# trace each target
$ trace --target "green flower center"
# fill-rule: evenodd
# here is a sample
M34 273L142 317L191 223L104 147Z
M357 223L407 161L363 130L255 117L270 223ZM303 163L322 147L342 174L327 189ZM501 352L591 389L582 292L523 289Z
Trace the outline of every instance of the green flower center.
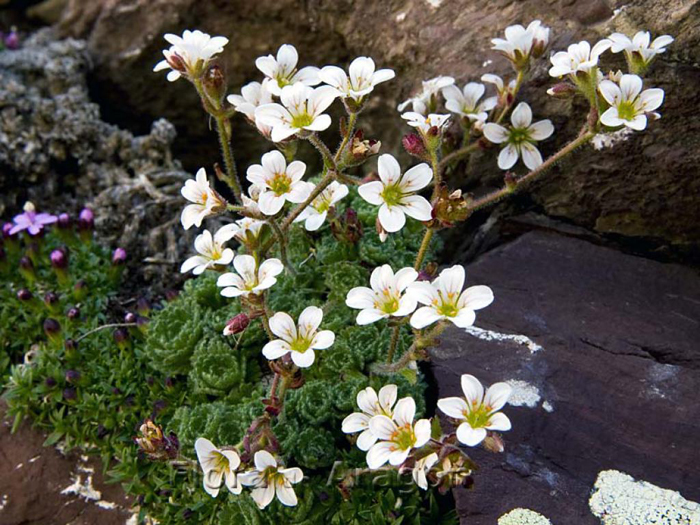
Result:
M413 446L416 441L416 438L412 424L407 424L403 426L398 428L391 437L391 441L401 450L405 450L409 449Z
M390 184L392 185L385 186L381 194L381 196L385 203L389 206L394 206L400 204L404 195L399 185L397 184Z
M482 404L476 405L472 404L471 411L464 411L464 416L466 420L473 429L486 427L489 424L491 411L490 407Z
M399 307L399 297L395 295L388 289L382 291L382 296L378 298L375 302L375 307L381 311L387 314L391 314L397 311Z
M214 469L219 472L227 471L229 468L229 459L222 453L217 451L213 451L212 454L214 457L215 466Z
M277 173L269 184L271 190L277 195L282 195L288 193L290 190L292 182L291 178L285 173Z
M299 353L303 353L307 351L310 347L311 341L303 338L299 338L294 339L290 344L290 348L294 351Z
M292 128L304 128L312 124L314 119L313 117L307 113L304 113L293 116L291 124Z
M529 142L529 132L527 128L511 128L509 138L509 143L516 145L521 144L525 142Z
M440 299L437 305L437 312L441 315L451 318L457 316L460 310L457 305L457 301L459 297L459 294L448 293L446 297L440 291L439 293Z
M619 118L621 119L630 121L634 119L637 113L634 106L634 103L630 101L624 101L619 103L617 107L618 113Z

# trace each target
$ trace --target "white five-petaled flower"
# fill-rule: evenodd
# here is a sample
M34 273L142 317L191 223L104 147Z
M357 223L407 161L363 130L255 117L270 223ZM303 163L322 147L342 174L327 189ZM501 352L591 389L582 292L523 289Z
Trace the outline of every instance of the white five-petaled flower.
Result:
M326 349L333 345L335 338L334 332L327 330L317 331L323 319L323 311L315 306L309 306L303 310L296 325L290 315L284 312L278 312L269 320L270 330L280 338L269 342L262 348L263 355L270 360L277 359L287 354L291 354L292 361L300 368L308 368L315 362L315 350Z
M399 466L404 463L411 451L415 448L420 448L429 441L431 433L431 425L429 419L422 419L414 423L416 407L415 402L411 397L399 399L394 409L393 418L383 415L378 415L371 418L369 422L369 429L379 440L368 450L366 458L369 468L374 470L379 468L388 462L393 466Z
M165 58L154 67L154 71L159 71L167 69L172 69L167 75L167 79L172 82L178 79L184 73L194 77L202 73L206 64L213 56L223 51L223 47L228 43L228 39L221 36L212 37L198 30L193 31L185 30L182 37L172 34L165 34L164 39L172 45L168 50L162 50Z
M258 295L267 289L273 286L277 281L276 276L280 274L285 269L279 259L273 258L265 260L256 268L256 262L254 257L246 254L234 258L233 265L237 273L228 272L220 276L217 281L217 286L222 287L221 294L226 297L247 297L250 295Z
M239 454L234 450L218 449L212 442L205 438L199 437L195 443L195 448L199 463L204 473L204 489L211 497L217 497L223 481L230 492L237 495L241 493L242 487L237 478L237 470L241 463Z
M253 244L258 240L262 229L266 224L264 221L247 217L238 220L232 225L234 232L234 237L243 244Z
M273 142L280 142L302 131L323 131L331 125L331 117L323 113L332 103L339 94L337 90L330 86L321 86L317 88L311 88L300 82L290 86L286 86L282 89L280 97L282 104L265 104L258 107L255 114L257 120L264 124L272 127L271 138Z
M277 56L269 55L257 58L255 63L257 68L270 80L269 89L272 94L280 96L284 87L298 83L308 86L314 86L320 83L319 72L318 67L308 66L297 71L298 53L295 47L288 44L284 44L278 49Z
M412 295L405 293L410 284L415 282L419 274L412 268L403 268L394 274L389 264L374 269L370 278L371 288L363 287L357 287L350 290L347 295L346 305L352 308L361 310L358 315L356 321L360 325L366 325L391 316L400 317L408 315L414 311L417 306L417 301Z
M540 152L535 146L536 142L546 139L552 135L554 128L551 121L547 119L532 123L532 111L527 103L521 101L510 116L512 126L507 128L495 123L488 123L484 125L483 130L484 136L491 142L497 144L506 143L505 147L501 151L498 157L498 167L506 171L514 166L520 156L527 167L532 170L541 165L543 161Z
M301 203L305 201L313 189L314 185L302 180L306 169L305 163L298 161L293 161L288 166L283 154L276 149L263 155L260 164L251 165L247 171L247 179L260 189L257 202L260 211L266 215L275 215L281 210L286 201L294 203Z
M417 486L425 490L428 488L427 475L433 466L438 462L438 454L434 452L430 454L416 461L416 462L412 470L412 477Z
M345 418L342 423L342 431L347 434L351 434L361 432L356 441L357 446L360 450L367 451L375 444L378 438L369 430L369 423L371 418L378 415L382 415L392 418L394 405L397 399L397 385L390 384L384 386L380 389L378 395L372 387L368 387L360 391L357 395L357 404L361 412L352 413Z
M633 54L637 54L644 66L648 66L657 55L666 51L666 47L674 41L674 38L669 35L662 35L651 41L651 34L647 31L638 31L632 39L621 33L613 33L607 38L612 42L611 51L614 53L624 52L630 62L634 63L636 57Z
M349 97L358 101L371 92L377 84L387 81L395 77L395 72L390 69L385 69L375 70L375 64L371 57L358 57L349 65L349 76L342 68L335 66L327 66L321 69L319 76L321 81L337 89L340 93L341 98Z
M514 63L520 64L529 57L535 46L544 50L548 43L549 39L549 28L543 26L539 20L535 20L529 24L527 28L518 24L510 26L505 29L505 39L497 38L492 39L493 49L501 53Z
M448 320L460 328L464 328L473 325L475 318L475 310L484 308L491 304L494 298L492 290L488 287L482 285L470 287L462 291L465 280L465 269L460 265L455 265L440 272L439 276L432 282L423 281L411 283L406 294L413 297L417 302L426 305L417 309L411 318L410 325L417 329L422 329L440 320Z
M507 431L511 429L511 423L506 415L498 411L507 403L513 388L505 382L495 383L484 394L484 389L479 380L472 375L465 374L461 375L461 386L465 397L451 397L438 400L438 408L449 417L462 421L457 429L457 437L460 442L468 446L475 446L482 442L487 434L487 430L502 431Z
M611 47L612 43L609 39L603 39L595 44L591 49L589 42L583 41L568 46L567 51L561 51L554 54L550 59L553 66L549 69L550 76L558 78L567 75L575 76L578 72L589 73L597 66L600 55Z
M255 112L256 108L262 105L272 103L273 101L272 95L269 89L270 80L266 79L262 83L258 82L251 82L242 87L241 91L241 95L232 94L227 96L227 101L232 104L236 111L244 114L250 121L255 122Z
M212 236L209 230L204 230L201 234L197 236L194 242L194 246L199 255L192 256L185 260L181 267L181 273L186 273L192 270L195 275L199 275L209 268L215 265L226 265L230 264L234 257L234 251L230 248L224 248L224 244L232 238L236 233L238 226L234 224L229 224L221 228Z
M432 113L427 116L417 112L406 112L401 115L402 118L406 120L408 125L416 128L424 135L433 127L438 129L438 131L442 131L442 129L447 123L451 115L436 114Z
M432 109L434 98L444 87L454 84L455 81L453 77L445 76L439 76L422 82L422 91L417 95L408 99L397 106L398 111L403 112L405 108L411 105L414 112L424 115L428 113Z
M302 470L296 467L292 468L281 468L272 454L264 450L260 450L255 453L254 458L255 469L238 475L241 484L252 487L251 496L260 509L267 507L275 497L285 506L297 506L297 498L292 485L301 482L304 476Z
M295 222L305 221L305 228L309 231L315 231L319 229L325 220L329 209L336 203L348 195L349 191L347 186L339 183L334 180L311 204L304 209L294 221Z
M618 127L623 125L634 130L644 130L647 124L647 113L651 113L662 105L664 97L664 90L657 88L642 90L643 84L642 80L638 75L623 74L618 84L610 80L603 80L599 85L599 89L604 98L611 106L601 115L600 119L603 124L610 127ZM657 118L659 114L654 114Z
M415 193L428 186L433 176L432 170L426 163L422 163L409 169L406 173L402 175L400 166L396 159L390 154L384 154L378 157L378 172L380 181L374 181L361 185L358 190L361 197L369 203L380 207L378 214L378 218L381 225L387 232L392 233L399 231L406 223L406 215L420 221L429 221L432 217L432 207L428 201Z
M186 230L193 226L200 227L203 219L225 208L226 204L224 200L210 185L204 168L200 168L197 172L194 180L187 180L181 191L182 196L192 203L186 206L183 210L181 216L181 223Z
M484 122L488 117L488 111L492 110L497 104L497 97L490 97L479 103L485 91L485 87L482 83L468 82L461 91L456 85L446 86L442 91L443 95L446 100L445 106L447 110L467 118L473 122Z
M516 84L516 80L512 79L506 86L503 80L500 76L493 74L488 73L481 76L481 81L492 84L496 87L496 89L499 97L503 97L514 90Z

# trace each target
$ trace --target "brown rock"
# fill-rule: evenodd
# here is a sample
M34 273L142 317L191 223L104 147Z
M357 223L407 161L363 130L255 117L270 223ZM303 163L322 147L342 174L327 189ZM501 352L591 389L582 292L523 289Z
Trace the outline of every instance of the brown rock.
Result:
M439 387L438 397L460 395L459 378L462 373L471 373L488 385L496 381L521 380L520 387L532 386L541 397L526 407L522 395L520 406L507 406L504 410L513 423L513 430L504 433L505 453L495 455L476 448L473 455L482 468L476 473L473 491L456 490L457 508L465 525L492 525L500 515L515 507L528 507L549 517L553 523L599 524L587 508L590 491L600 470L615 469L676 492L693 501L700 500L700 475L695 444L700 436L700 409L695 401L700 383L700 279L696 273L681 266L651 261L555 234L530 233L483 256L467 268L468 285L485 284L494 288L495 302L477 315L477 326L499 333L525 335L543 348L533 353L527 346L510 341L486 341L452 328L445 333L441 346L433 351L432 371Z

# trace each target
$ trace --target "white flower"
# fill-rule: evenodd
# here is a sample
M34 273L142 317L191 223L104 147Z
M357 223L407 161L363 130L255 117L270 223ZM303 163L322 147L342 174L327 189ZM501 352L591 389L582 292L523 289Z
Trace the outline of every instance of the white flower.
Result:
M357 439L356 445L360 450L367 451L375 444L378 438L369 430L369 423L371 418L378 415L382 415L393 418L393 407L397 399L397 385L390 384L381 388L378 395L372 387L368 387L360 391L357 395L357 404L361 412L352 413L343 420L341 430L347 434L351 434L361 432Z
M200 254L191 257L184 261L180 269L181 273L186 273L192 270L195 275L199 275L209 268L215 265L221 265L225 266L231 263L234 257L234 253L232 249L223 247L224 243L233 238L238 228L235 224L229 224L219 229L213 236L208 230L204 230L201 234L197 236L194 242L195 250Z
M471 82L466 84L462 90L453 85L443 88L442 93L446 100L445 106L447 110L467 118L472 122L477 121L485 122L488 117L488 111L492 110L497 104L497 97L490 97L480 103L479 101L485 93L485 86L480 83Z
M438 455L434 452L416 461L414 468L413 466L412 475L413 479L417 486L425 490L428 489L427 474L430 470L438 461Z
M339 183L334 180L311 204L304 209L294 221L295 222L305 221L305 228L309 231L315 231L319 229L325 220L329 209L336 203L348 195L349 191L347 186Z
M506 95L514 90L516 84L516 80L512 79L506 87L503 80L500 76L493 74L487 74L482 75L481 80L482 82L491 83L496 87L499 97Z
M584 41L570 45L566 52L562 51L556 53L549 59L553 65L549 71L550 76L558 78L567 75L575 76L577 72L589 73L593 69L597 67L599 56L611 47L612 43L609 39L603 39L595 44L592 49L588 42Z
M234 237L242 243L247 244L254 244L258 240L265 222L261 220L245 217L234 222L234 232Z
M420 113L414 112L406 112L400 116L407 121L408 125L417 128L422 134L426 134L431 128L436 127L440 132L447 123L451 115L432 114L431 112L427 117Z
M295 47L288 44L284 44L278 49L277 56L269 55L257 58L255 63L257 68L270 80L269 89L272 94L280 96L284 87L298 83L308 86L314 86L320 83L319 72L318 67L308 66L297 71L298 53Z
M267 507L275 497L285 506L297 506L297 498L292 485L300 482L303 478L303 472L298 468L280 468L275 458L265 450L260 450L255 453L254 458L255 469L239 475L239 479L242 484L253 487L250 495L260 509Z
M444 87L454 84L455 81L453 77L445 76L439 76L432 79L428 80L422 82L422 91L417 95L408 99L397 106L398 111L402 112L407 107L411 105L414 112L425 115L433 104L434 98L440 91Z
M465 279L465 271L461 265L455 265L440 272L439 276L431 283L426 281L414 282L408 288L407 293L420 303L425 305L414 312L409 323L416 329L422 329L438 321L447 319L460 328L464 328L473 325L475 318L475 310L484 308L492 303L494 298L492 290L488 287L483 285L470 287L462 291Z
M227 101L232 104L236 111L244 114L250 120L255 122L255 111L257 107L266 104L273 103L272 95L269 90L270 81L267 78L262 84L258 82L251 82L242 87L241 91L241 95L236 95L232 94L227 96Z
M399 466L404 463L411 451L415 448L420 448L429 441L431 433L431 425L429 419L422 419L414 423L416 407L413 398L407 397L397 401L394 411L393 419L384 415L378 415L371 418L369 422L370 431L380 440L372 446L367 453L366 459L370 469L374 470L379 468L388 462L393 466Z
M187 180L181 191L182 196L193 204L186 205L181 215L181 223L186 230L193 226L200 227L203 219L208 216L212 215L226 207L226 203L223 199L209 184L206 173L205 168L201 168L197 171L195 180Z
M198 30L193 31L185 30L182 37L172 34L165 34L164 38L172 46L167 50L162 51L166 58L154 66L154 71L159 71L167 69L171 69L167 76L168 81L175 81L184 73L194 77L198 76L203 71L206 64L213 56L223 51L223 47L228 43L228 39L221 36L212 37Z
M428 186L433 176L432 170L426 163L422 163L409 169L405 174L401 175L401 169L396 159L391 154L382 154L378 160L378 172L380 180L367 183L360 186L357 190L363 199L371 204L379 206L378 218L381 225L386 231L391 233L399 231L405 224L406 220L405 215L420 221L429 221L432 217L432 207L428 201L415 193Z
M317 331L323 319L323 311L315 306L309 306L303 310L299 317L298 327L290 316L284 312L275 313L269 321L270 329L273 333L280 338L269 342L263 347L262 353L269 360L277 359L289 353L294 364L301 368L308 368L315 362L315 350L327 349L334 344L335 334L329 330Z
M358 57L349 65L349 77L342 68L335 66L327 66L321 69L319 76L323 82L337 89L340 93L341 98L349 97L358 101L371 92L377 84L387 81L395 77L395 72L390 69L383 69L375 71L375 64L371 57Z
M358 315L356 321L360 325L366 325L391 316L400 317L408 315L414 311L417 306L417 300L411 295L404 293L409 285L417 279L418 273L412 268L403 268L394 274L389 264L374 269L370 278L371 288L363 287L357 287L350 290L347 295L346 305L352 308L361 310Z
M218 449L212 442L207 439L200 437L195 441L195 448L199 463L204 473L204 489L211 497L217 497L223 481L230 492L237 495L241 493L242 487L237 478L237 470L240 464L240 458L238 453L234 450L226 450Z
M261 212L271 216L277 214L287 201L294 203L301 203L305 201L313 189L314 185L301 180L305 173L306 165L300 161L293 161L288 166L283 154L276 149L263 155L260 164L251 165L247 171L247 180L260 189L258 200L258 206Z
M603 80L599 85L599 89L604 98L611 106L602 114L600 119L603 124L610 127L618 127L623 125L634 130L644 130L647 124L647 113L653 112L663 104L664 90L657 88L642 90L643 84L642 79L636 75L626 74L621 77L619 84L609 80Z
M651 34L647 31L640 31L634 35L632 39L621 33L613 33L607 38L612 42L611 49L613 53L625 52L625 54L631 62L633 62L635 53L640 57L644 66L648 66L657 55L666 51L666 46L670 45L675 39L669 35L662 35L651 41Z
M506 431L511 430L511 423L507 416L499 411L507 402L513 389L506 383L495 383L484 393L484 389L480 382L473 375L463 374L461 378L461 385L465 398L457 397L451 397L438 400L438 408L449 417L462 421L457 430L457 439L462 443L468 446L475 446L482 442L487 434L487 430Z
M256 262L254 257L246 254L234 258L233 265L237 273L228 272L220 276L217 281L217 286L222 287L221 294L226 297L247 297L250 295L258 295L267 289L273 286L277 281L276 276L283 272L284 268L280 260L275 258L268 259L264 261L256 268Z
M505 39L497 38L492 39L492 49L500 52L510 60L517 64L521 63L529 57L533 49L536 44L543 49L547 46L549 39L549 28L542 26L540 20L535 20L529 24L527 28L518 24L505 28Z
M256 110L256 117L261 123L272 127L271 139L275 142L280 142L303 130L310 131L323 131L331 125L331 119L329 115L323 113L332 103L339 94L337 90L330 86L322 86L314 89L299 82L293 85L284 87L281 92L281 105L276 103L259 106Z
M532 123L532 112L528 103L520 102L510 116L512 127L506 128L498 124L492 123L485 124L483 130L484 136L491 142L497 144L505 143L506 145L501 151L498 158L498 167L506 171L514 166L520 156L527 167L532 170L541 165L543 161L539 150L535 147L536 143L551 136L554 131L551 121L547 119Z

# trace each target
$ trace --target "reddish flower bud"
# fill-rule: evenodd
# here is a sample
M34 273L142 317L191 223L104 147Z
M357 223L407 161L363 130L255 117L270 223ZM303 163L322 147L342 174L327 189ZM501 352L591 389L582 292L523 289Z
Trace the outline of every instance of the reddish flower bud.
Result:
M70 228L72 224L72 221L68 213L60 213L57 220L57 225L59 229L61 229L65 230Z
M220 66L214 64L209 67L203 78L203 85L206 92L209 97L220 104L226 94L227 84L225 76Z
M59 322L51 318L47 318L43 324L43 328L46 335L50 338L52 338L60 334L61 330L61 326L60 326Z
M561 99L567 99L573 97L577 91L575 86L567 82L559 82L546 91L551 96Z
M32 292L26 289L20 289L17 293L17 298L21 301L29 301L34 298Z
M81 373L79 371L75 370L68 370L65 374L65 380L70 384L76 384L80 381L81 377Z
M75 400L77 397L77 392L75 388L70 387L63 389L63 396L64 400L69 401Z
M402 140L403 147L409 154L422 160L425 160L427 156L427 151L424 142L422 138L416 134L411 133L404 136Z
M68 319L73 320L78 320L80 317L80 309L77 307L72 307L68 310L67 315Z
M69 263L68 257L68 253L66 249L56 249L51 252L50 256L51 266L55 269L60 269L62 270L67 268Z
M240 313L228 321L223 331L223 335L232 335L240 333L246 329L250 323L250 319L248 315L244 313Z
M59 296L54 292L47 292L44 296L44 303L51 309L56 306L59 302Z

